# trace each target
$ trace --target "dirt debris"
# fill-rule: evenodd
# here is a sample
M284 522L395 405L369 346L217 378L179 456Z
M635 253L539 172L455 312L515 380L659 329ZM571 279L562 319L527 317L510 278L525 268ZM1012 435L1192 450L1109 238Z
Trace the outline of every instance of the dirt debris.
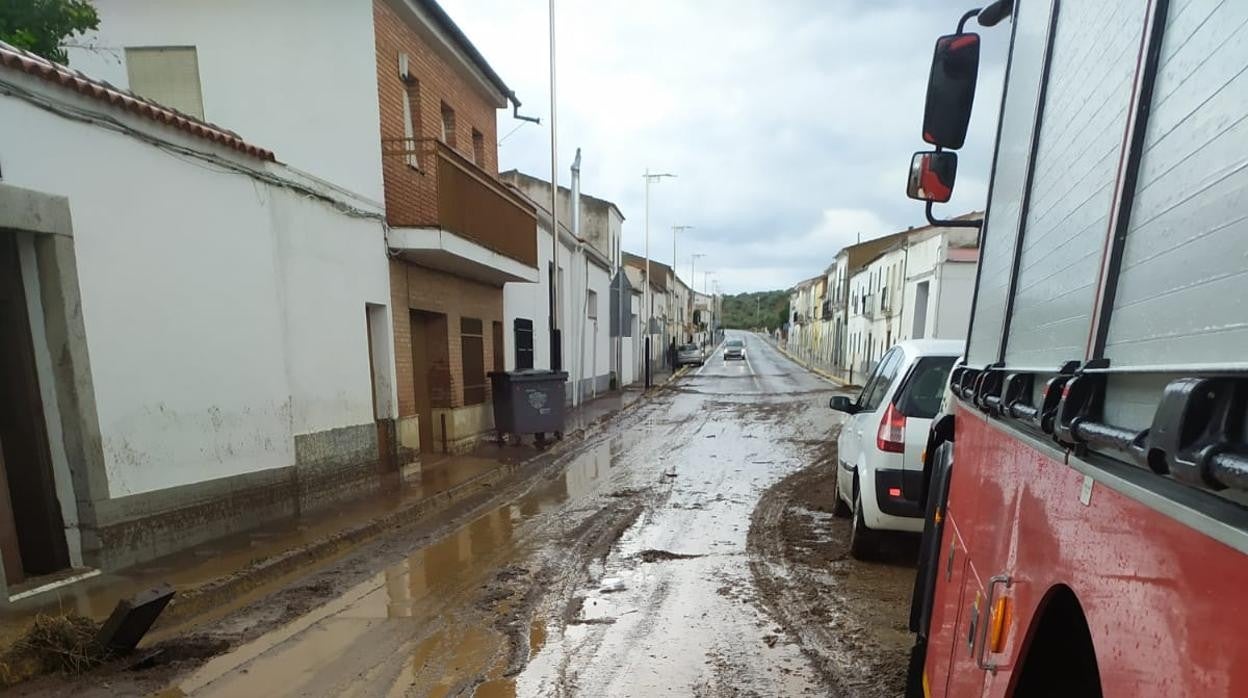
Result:
M751 569L763 603L800 645L839 695L869 698L902 695L911 639L907 627L916 540L898 535L884 553L884 562L863 563L848 556L849 522L830 516L835 503L835 470L825 466L834 458L835 444L824 442L813 460L815 464L780 481L763 495L753 515L748 540Z
M27 632L0 656L0 687L11 686L37 676L49 674L78 675L101 664L108 659L103 649L94 641L99 625L93 621L77 614L51 615L39 614Z
M697 558L702 556L698 554L687 554L677 553L665 550L647 549L636 554L635 557L645 563L650 563L663 561L680 560Z

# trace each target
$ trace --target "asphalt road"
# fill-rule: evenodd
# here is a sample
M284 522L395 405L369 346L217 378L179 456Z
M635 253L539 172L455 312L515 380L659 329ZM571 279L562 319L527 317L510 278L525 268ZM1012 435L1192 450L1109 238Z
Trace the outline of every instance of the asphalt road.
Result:
M725 362L720 353L567 450L552 473L501 498L487 510L433 540L415 541L398 555L392 539L373 556L355 554L356 574L325 582L334 590L330 600L170 680L166 695L241 696L314 696L473 695L480 696L825 695L827 679L767 609L751 571L747 542L752 514L766 489L810 464L826 443L835 418L825 406L834 386L798 367L755 335L736 334L747 339L746 360ZM237 624L261 622L254 614L227 621Z

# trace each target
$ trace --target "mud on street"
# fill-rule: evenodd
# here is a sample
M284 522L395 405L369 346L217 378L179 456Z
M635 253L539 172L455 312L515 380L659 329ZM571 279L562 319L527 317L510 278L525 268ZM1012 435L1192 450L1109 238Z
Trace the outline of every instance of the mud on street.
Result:
M18 687L15 694L282 696L643 696L900 695L909 638L905 630L912 573L904 544L892 562L865 564L848 559L848 524L831 516L836 418L825 405L836 388L785 358L756 336L747 337L747 360L725 363L718 355L530 470L426 522L385 535L279 591L238 605L162 641L147 669L109 667L77 679L49 678Z

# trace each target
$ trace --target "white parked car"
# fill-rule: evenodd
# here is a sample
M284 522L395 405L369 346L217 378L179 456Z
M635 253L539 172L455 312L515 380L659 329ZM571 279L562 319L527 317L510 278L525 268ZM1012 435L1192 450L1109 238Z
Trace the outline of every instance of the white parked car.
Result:
M939 411L951 369L965 347L962 340L906 340L895 345L884 354L856 399L840 396L832 397L829 407L849 414L838 439L837 514L852 515L851 554L860 559L870 559L877 550L881 531L922 532L924 521L918 498L922 480L922 455L931 421Z

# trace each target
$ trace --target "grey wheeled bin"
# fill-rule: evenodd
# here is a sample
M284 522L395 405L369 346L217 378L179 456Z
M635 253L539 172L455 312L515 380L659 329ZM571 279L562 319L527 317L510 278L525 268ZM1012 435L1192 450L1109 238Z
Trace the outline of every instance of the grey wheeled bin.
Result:
M520 435L532 433L540 446L545 443L547 434L551 434L557 439L561 439L564 429L567 372L541 369L527 369L518 371L489 373L492 387L494 420L500 443L505 442L508 434Z

